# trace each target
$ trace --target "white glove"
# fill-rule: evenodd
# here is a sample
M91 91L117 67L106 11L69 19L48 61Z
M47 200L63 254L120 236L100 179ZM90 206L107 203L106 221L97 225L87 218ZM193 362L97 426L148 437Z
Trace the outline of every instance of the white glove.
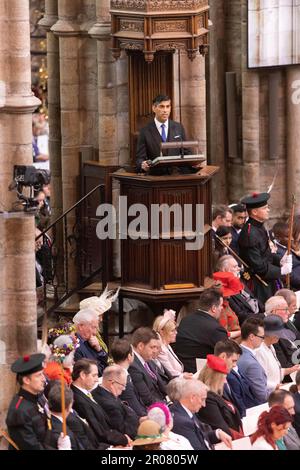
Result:
M292 264L292 254L288 255L286 250L286 252L283 257L282 257L280 261L280 265L282 266L287 263Z
M281 268L281 275L286 275L291 273L292 271L292 263L285 263Z
M58 439L57 444L59 450L72 450L71 447L71 443L70 438L68 435L64 436L63 433L61 433Z

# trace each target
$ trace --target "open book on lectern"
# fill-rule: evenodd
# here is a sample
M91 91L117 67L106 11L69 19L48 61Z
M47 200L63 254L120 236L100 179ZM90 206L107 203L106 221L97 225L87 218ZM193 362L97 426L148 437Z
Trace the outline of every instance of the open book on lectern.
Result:
M206 161L205 156L199 152L199 141L181 141L179 142L169 142L161 143L160 148L161 146L161 155L155 158L151 163L151 167L166 166L176 166L189 165L193 166ZM165 150L169 150L172 149L172 150L177 149L181 155L173 156L169 155L165 157L162 153ZM184 154L186 148L197 148L196 154Z
M172 165L176 166L187 165L187 164L191 165L195 165L199 163L204 162L206 159L204 155L200 154L199 155L195 155L173 156L160 156L151 161L151 167L163 166L167 165L168 166L172 166Z

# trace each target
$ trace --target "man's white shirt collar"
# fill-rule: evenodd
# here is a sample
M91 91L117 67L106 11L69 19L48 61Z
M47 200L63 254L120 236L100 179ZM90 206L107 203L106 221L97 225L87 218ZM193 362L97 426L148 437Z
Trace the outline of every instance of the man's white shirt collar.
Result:
M164 123L159 122L155 117L154 120L154 121L158 131L160 134L161 136L162 134L162 130L161 125L164 124L165 126L165 131L166 137L168 136L169 122L169 120L168 120Z

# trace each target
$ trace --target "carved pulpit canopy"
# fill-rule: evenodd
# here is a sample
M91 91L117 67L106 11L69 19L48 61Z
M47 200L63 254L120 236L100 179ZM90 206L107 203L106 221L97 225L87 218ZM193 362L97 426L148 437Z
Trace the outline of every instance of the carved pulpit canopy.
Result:
M116 59L120 57L121 49L129 51L143 51L146 62L152 62L156 51L173 51L178 49L187 51L189 59L193 60L198 52L205 54L208 48L208 22L209 0L111 0L111 6L110 11L112 19L113 54Z

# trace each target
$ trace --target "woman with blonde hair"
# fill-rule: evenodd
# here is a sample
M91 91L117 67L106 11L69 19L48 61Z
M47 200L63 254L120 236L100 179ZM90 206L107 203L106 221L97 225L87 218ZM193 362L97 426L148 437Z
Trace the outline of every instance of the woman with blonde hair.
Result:
M172 310L165 310L163 315L157 317L154 322L153 326L153 330L158 333L161 340L161 351L158 357L159 362L162 364L165 369L169 372L171 376L176 377L183 375L183 365L173 350L171 344L176 342L177 328L175 318L176 311ZM184 373L185 378L190 378L191 374Z
M206 406L201 408L197 415L200 421L210 425L214 429L221 429L228 434L232 436L233 439L237 439L243 437L242 423L239 412L235 406L230 401L226 400L222 396L228 370L225 362L222 358L209 354L207 357L207 363L200 373L199 378L208 388L206 402Z

